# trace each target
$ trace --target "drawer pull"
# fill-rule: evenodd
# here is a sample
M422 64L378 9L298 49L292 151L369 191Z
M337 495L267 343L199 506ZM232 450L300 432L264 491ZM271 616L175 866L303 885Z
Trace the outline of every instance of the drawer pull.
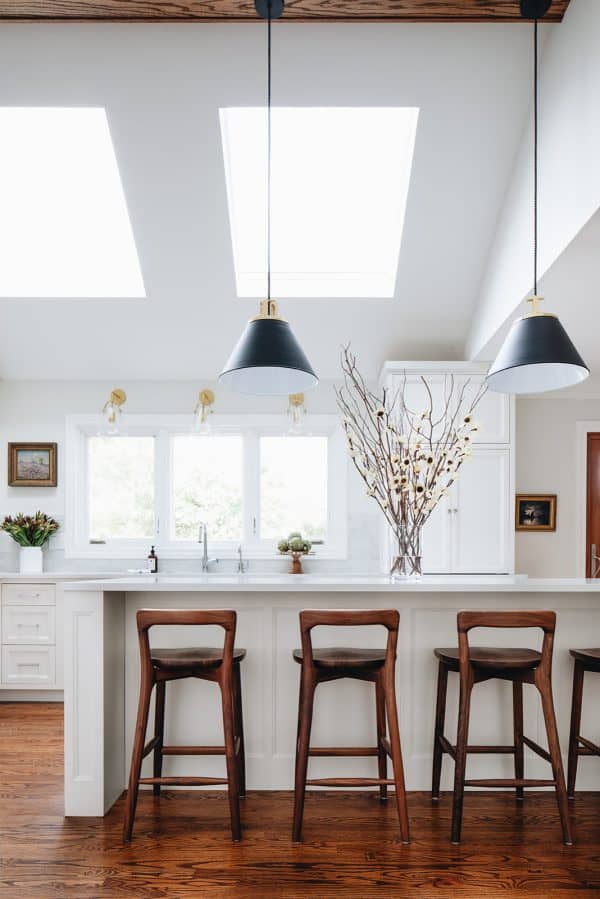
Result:
M40 666L39 663L22 663L20 661L17 665L18 669L25 670L23 669L38 671Z
M18 598L23 599L33 598L34 599L39 598L41 594L38 592L19 592L17 595Z
M40 625L39 623L17 623L17 627L20 628L34 628L39 629Z

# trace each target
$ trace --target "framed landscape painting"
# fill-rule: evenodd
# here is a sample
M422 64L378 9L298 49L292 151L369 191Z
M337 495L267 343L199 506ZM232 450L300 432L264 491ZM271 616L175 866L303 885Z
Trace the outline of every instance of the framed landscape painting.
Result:
M57 483L57 443L8 443L8 485L15 487L55 487Z
M515 513L515 527L517 531L556 531L556 495L517 495Z

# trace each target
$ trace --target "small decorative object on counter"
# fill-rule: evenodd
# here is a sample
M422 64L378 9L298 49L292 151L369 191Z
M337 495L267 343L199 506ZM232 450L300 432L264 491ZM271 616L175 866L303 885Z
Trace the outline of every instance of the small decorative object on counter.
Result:
M14 517L6 516L0 525L0 530L7 532L20 547L20 558L19 569L21 573L38 574L43 571L43 557L42 548L53 534L59 529L60 525L55 519L38 511L32 516L19 514Z
M390 573L391 579L414 578L421 576L421 535L423 526L442 498L446 496L462 465L471 456L473 439L480 428L474 418L474 410L485 391L485 386L477 391L473 400L468 400L469 380L457 387L452 376L445 382L442 408L435 408L432 390L425 377L420 378L426 397L425 408L416 410L409 407L406 375L395 391L384 390L378 395L369 389L357 368L356 359L347 346L340 357L345 384L336 393L349 453L356 469L366 485L366 493L377 502L393 532L396 545L391 561Z
M147 558L148 560L148 569L149 573L154 574L158 573L158 558L155 549L154 545L152 545L150 552Z
M315 554L311 550L312 543L307 539L302 537L301 532L291 532L287 539L280 540L277 547L280 554L290 556L291 560L291 565L289 571L290 574L303 574L301 559L303 555Z

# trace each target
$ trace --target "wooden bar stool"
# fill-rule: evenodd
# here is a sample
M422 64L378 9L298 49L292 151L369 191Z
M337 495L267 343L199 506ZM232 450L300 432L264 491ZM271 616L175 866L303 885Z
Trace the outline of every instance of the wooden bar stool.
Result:
M144 609L137 612L137 622L141 664L141 682L124 823L124 841L131 841L139 788L139 784L152 784L154 795L160 795L160 786L228 785L232 838L235 842L241 839L241 831L239 798L245 794L245 764L241 688L240 663L245 656L245 650L234 648L237 612L230 610L166 610ZM165 682L189 677L216 682L221 689L224 735L224 746L176 746L164 745ZM155 649L149 646L149 629L155 625L194 626L219 626L225 631L223 647ZM162 763L164 755L225 755L227 778L162 776ZM155 736L145 743L151 695L156 685ZM150 752L154 752L152 777L140 778L142 761Z
M445 752L455 760L455 772L451 839L454 844L460 843L464 792L464 787L516 788L517 799L523 800L523 788L553 786L555 790L564 843L572 845L566 790L552 694L551 669L556 616L553 611L460 611L457 617L459 649L434 649L439 665L433 756L432 797L435 802L439 797L442 757ZM468 745L468 736L471 692L474 685L494 678L513 681L514 744L505 746L486 746ZM540 628L544 634L541 652L528 649L470 647L468 632L475 627L500 628ZM515 775L514 779L487 779L465 780L466 758L469 753L514 754ZM522 687L524 683L534 684L540 692L549 752L523 734L523 698ZM460 679L459 713L456 746L451 745L444 735L448 671L458 672ZM524 746L528 747L552 765L553 780L524 779Z
M586 671L600 672L600 649L584 649L582 650L570 650L570 654L574 659L574 669L572 699L570 733L568 761L567 794L570 799L574 798L577 768L579 756L600 756L600 746L585 738L580 733L584 676Z
M387 785L395 785L401 836L403 843L409 843L409 827L395 690L395 666L399 621L399 613L395 610L305 610L299 613L302 648L294 651L293 657L301 666L296 755L293 842L301 842L301 836L306 785L336 787L379 786L381 801L387 799ZM373 747L309 747L315 689L319 683L342 678L351 678L375 683L376 700L377 745ZM315 626L366 626L381 625L388 630L386 649L322 648L313 649L311 632ZM307 780L308 756L378 757L378 778L324 778ZM387 779L387 756L391 758L394 778ZM389 736L386 736L386 717Z

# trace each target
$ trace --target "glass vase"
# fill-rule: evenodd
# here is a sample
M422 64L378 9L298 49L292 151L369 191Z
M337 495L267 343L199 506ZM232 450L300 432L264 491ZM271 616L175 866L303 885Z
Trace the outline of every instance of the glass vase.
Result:
M395 534L396 547L391 561L390 574L391 580L404 580L417 579L422 575L421 562L421 535L422 527L401 523Z

